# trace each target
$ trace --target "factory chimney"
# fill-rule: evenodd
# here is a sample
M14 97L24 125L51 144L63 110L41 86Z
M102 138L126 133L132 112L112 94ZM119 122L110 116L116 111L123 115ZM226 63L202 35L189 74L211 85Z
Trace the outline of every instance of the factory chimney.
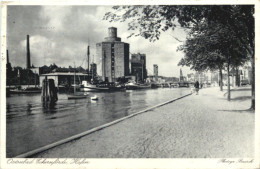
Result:
M11 70L12 69L11 64L9 61L9 55L8 50L6 50L7 54L6 52L7 59L6 66L7 70Z
M7 64L9 64L9 57L8 50L6 50L7 54Z
M29 39L29 35L27 35L27 54L26 63L26 67L27 69L31 68L30 54L30 46Z

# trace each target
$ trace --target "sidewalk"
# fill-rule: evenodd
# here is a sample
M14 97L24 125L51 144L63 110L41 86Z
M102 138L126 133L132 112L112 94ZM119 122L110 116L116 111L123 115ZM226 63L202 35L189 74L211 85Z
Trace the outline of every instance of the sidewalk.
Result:
M126 120L104 129L91 134L69 143L67 143L34 156L36 158L222 158L254 157L254 118L255 112L246 110L250 107L250 90L238 90L232 91L231 96L232 99L229 103L224 96L224 92L220 92L218 88L207 88L200 91L198 95L192 95Z

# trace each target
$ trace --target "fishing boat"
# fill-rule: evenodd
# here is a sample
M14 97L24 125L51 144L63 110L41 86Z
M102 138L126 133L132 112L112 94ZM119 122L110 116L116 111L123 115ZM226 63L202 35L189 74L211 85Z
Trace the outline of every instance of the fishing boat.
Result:
M151 85L139 84L138 84L133 81L131 81L125 84L126 91L127 90L134 90L143 89L147 89L151 88Z

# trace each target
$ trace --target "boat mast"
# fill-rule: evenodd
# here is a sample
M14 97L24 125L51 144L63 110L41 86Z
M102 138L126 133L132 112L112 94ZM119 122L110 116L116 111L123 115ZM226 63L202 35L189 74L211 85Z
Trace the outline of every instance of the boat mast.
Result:
M76 74L75 61L74 62L74 95L76 92L76 79L75 81Z
M36 87L36 71L34 72L35 76L35 89Z
M94 68L94 56L93 54L92 65L92 78L94 82L94 70L93 72Z
M104 77L104 81L106 81L106 73L105 66L105 62L106 56L105 51L104 49L104 54L103 65Z
M89 67L89 60L90 50L88 45L87 58L88 56L87 60L88 58L88 77L89 75L89 70L90 72Z

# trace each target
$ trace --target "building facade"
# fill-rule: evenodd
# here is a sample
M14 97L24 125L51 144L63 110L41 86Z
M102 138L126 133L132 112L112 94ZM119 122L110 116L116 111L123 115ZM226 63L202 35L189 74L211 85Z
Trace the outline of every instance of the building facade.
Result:
M117 37L117 28L113 27L109 27L111 28L108 28L108 37L106 37L104 42L98 43L96 45L96 55L98 64L97 71L98 74L101 75L103 81L114 82L116 82L118 78L122 78L129 75L129 44L127 43L121 42L121 38Z
M182 69L180 69L180 79L179 77L180 81L184 81L184 77L182 71Z
M192 73L188 74L187 75L187 81L191 82L195 82L194 78L194 74Z
M155 64L154 63L153 68L155 78L156 82L158 79L158 66L159 65Z
M97 73L97 65L95 63L91 63L90 66L90 75L94 77L96 77Z
M147 77L146 64L146 55L144 54L137 53L139 54L132 54L131 57L131 62L130 60L131 67L130 65L131 69L131 75L135 76L136 82L144 82Z

